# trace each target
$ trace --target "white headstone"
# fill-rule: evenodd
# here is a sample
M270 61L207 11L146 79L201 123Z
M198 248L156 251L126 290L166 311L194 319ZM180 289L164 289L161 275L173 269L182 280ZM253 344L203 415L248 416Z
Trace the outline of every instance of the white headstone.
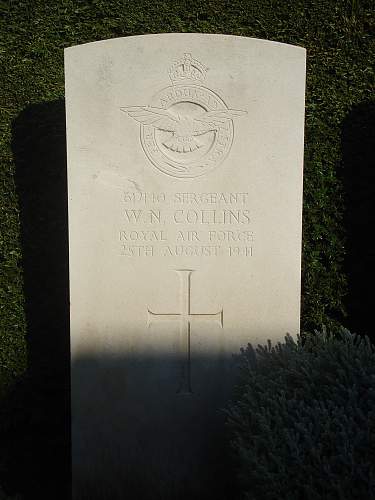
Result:
M216 499L225 497L223 414L233 383L233 354L246 344L282 340L287 331L293 335L299 332L305 49L268 41L232 36L193 34L164 34L120 38L73 47L65 50L68 157L72 377L73 490L75 499L172 498L205 498L217 488Z

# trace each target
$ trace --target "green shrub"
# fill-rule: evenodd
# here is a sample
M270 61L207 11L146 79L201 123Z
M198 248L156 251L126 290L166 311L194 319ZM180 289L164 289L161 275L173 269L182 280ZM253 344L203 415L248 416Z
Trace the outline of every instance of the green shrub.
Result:
M271 342L254 350L250 344L240 354L240 379L235 400L230 406L228 412L228 424L232 438L232 447L238 467L239 485L244 498L264 500L361 499L374 499L375 493L375 351L368 338L361 337L344 330L335 335L329 334L325 330L313 334L306 334L295 341L287 334L284 342L272 347Z

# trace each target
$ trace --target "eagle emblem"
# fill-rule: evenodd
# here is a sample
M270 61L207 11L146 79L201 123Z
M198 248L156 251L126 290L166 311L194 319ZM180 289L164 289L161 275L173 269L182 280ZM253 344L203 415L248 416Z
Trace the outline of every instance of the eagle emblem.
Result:
M228 108L222 99L215 93L202 85L207 69L189 54L185 54L181 60L175 62L169 73L173 85L158 92L153 98L151 103L147 105L121 107L120 110L141 124L141 143L146 154L153 164L161 171L169 175L180 178L187 177L196 177L202 175L216 167L228 155L233 139L233 119L244 115L248 112Z
M120 108L130 116L143 125L150 125L157 129L173 133L170 137L162 142L166 148L172 151L182 153L191 152L205 145L197 138L211 131L216 133L222 125L227 121L247 113L246 112L237 110L229 109L213 111L205 111L194 117L187 115L173 115L167 110L145 106L133 106L126 108Z

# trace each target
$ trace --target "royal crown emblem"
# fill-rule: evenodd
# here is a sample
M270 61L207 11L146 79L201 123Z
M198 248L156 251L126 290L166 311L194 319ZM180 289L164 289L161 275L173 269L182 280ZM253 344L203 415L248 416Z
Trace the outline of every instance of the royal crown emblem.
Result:
M179 178L188 178L197 177L207 173L216 167L227 157L232 145L234 133L234 119L248 112L239 110L229 109L219 95L203 85L208 68L192 57L191 53L186 53L182 58L174 62L169 71L169 75L172 85L157 92L152 99L150 105L121 107L121 110L141 124L141 141L144 152L156 168L166 174Z
M195 82L203 83L205 79L208 68L204 66L198 61L192 58L191 53L186 53L183 58L175 62L172 66L169 71L169 76L171 80L172 84L186 83L187 79L188 80Z

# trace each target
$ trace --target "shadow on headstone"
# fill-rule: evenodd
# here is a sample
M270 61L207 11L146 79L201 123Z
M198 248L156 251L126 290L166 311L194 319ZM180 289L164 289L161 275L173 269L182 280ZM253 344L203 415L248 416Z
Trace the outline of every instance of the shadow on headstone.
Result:
M20 493L23 500L35 499L62 500L71 498L70 375L68 240L65 115L64 100L29 105L14 121L12 146L16 169L16 185L19 198L27 327L28 372L15 386L6 403L6 435L1 437L0 464L5 459L5 467L0 472L0 482L9 494ZM159 403L160 415L153 413L151 402L143 400L137 391L131 394L130 401L117 396L126 390L126 373L132 365L143 380L154 366L166 366L166 359L127 359L121 355L114 359L78 359L72 367L78 404L89 411L78 412L88 420L77 422L84 431L76 443L76 449L86 442L84 450L94 455L83 455L83 481L88 478L82 498L93 500L112 498L182 500L215 498L219 500L233 498L233 474L223 427L223 413L220 418L217 430L188 400L173 400L170 413ZM190 442L191 435L184 432L183 423L190 414L194 424L188 428L199 437L197 449ZM145 422L138 421L137 412L143 404L147 418ZM115 393L102 389L107 384L120 384ZM203 358L201 365L206 368L212 361ZM98 469L86 471L90 464L99 464ZM119 458L113 466L111 461L117 452ZM170 425L164 421L167 413Z
M21 493L23 498L54 499L69 499L70 489L70 382L68 246L65 113L64 100L58 100L29 106L18 115L13 124L12 147L16 169L15 179L19 201L26 319L27 325L28 370L23 380L17 384L6 402L8 426L2 452L6 456L3 484L8 491Z
M375 337L373 322L375 270L375 252L373 243L371 243L375 226L375 102L365 102L353 108L344 120L342 131L342 173L346 207L345 222L347 238L345 269L348 279L348 294L346 298L346 308L348 315L345 325L353 332L367 335L374 343Z
M228 401L222 396L229 393L226 383L231 377L224 367L219 372L229 375L220 384L214 375L223 364L207 355L195 355L192 361L193 393L178 393L180 358L164 354L137 356L132 353L81 353L72 363L73 384L72 388L73 484L73 500L80 500L134 500L231 500L237 497L233 479L233 465L229 448L229 439L224 424L225 415L222 409Z

